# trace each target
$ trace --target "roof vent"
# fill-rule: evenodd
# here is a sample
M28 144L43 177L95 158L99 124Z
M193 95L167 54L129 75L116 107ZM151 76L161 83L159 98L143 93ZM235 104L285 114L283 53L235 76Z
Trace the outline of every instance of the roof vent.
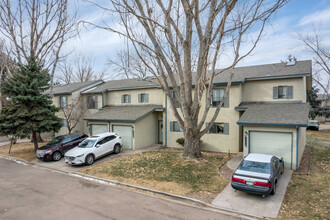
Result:
M286 62L287 67L288 66L292 66L296 64L296 60L294 59L291 60Z

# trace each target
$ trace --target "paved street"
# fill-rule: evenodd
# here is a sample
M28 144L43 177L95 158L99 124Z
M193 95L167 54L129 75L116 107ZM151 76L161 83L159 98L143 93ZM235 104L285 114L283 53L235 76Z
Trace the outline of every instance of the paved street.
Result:
M0 159L0 219L23 219L27 220L32 219L131 219L235 219L234 217L203 209L152 196L100 184L43 169L38 168L27 165L22 165L8 160Z

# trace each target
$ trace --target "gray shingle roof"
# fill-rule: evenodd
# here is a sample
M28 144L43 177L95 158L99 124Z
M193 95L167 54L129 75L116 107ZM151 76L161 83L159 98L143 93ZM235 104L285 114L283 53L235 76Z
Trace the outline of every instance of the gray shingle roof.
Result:
M262 65L249 66L241 67L236 67L234 70L234 76L232 81L238 83L242 83L248 80L256 80L264 78L281 77L290 77L294 76L307 74L311 74L311 60L304 61L297 61L295 65L287 65L283 63L268 64ZM142 88L155 88L160 87L158 81L154 78L149 78L145 79L129 79L115 80L109 81L94 89L86 91L85 93L99 93L107 91ZM224 71L224 72L215 76L214 83L222 84L227 82L230 71ZM171 85L170 81L168 85ZM218 72L221 70L217 70Z
M53 93L54 95L67 94L71 94L75 91L94 84L97 85L98 83L102 83L105 81L101 80L96 80L92 81L88 81L82 82L71 83L63 85L55 86L53 89ZM50 94L50 89L49 89L44 93L49 94Z
M142 79L137 78L133 79L127 79L115 80L109 81L103 84L92 90L89 90L84 93L100 93L105 91L109 91L126 89L145 88L155 88L160 87L159 83L158 82L155 78L150 78Z
M242 125L257 125L292 126L307 126L308 122L309 104L307 103L275 103L273 104L254 104L248 105L247 109L238 121L237 124Z
M96 113L88 117L84 118L86 120L102 120L119 121L123 121L134 122L139 120L145 116L151 113L157 109L163 109L163 105L145 105L141 106L109 106L111 107L101 109Z
M240 67L236 67L234 70L233 82L242 82L250 80L257 80L261 78L282 77L286 77L296 75L311 74L312 67L311 60L307 60L305 61L298 61L293 65L287 65L284 63L279 63L260 65ZM214 80L215 83L224 83L228 81L228 77L230 73L228 70L216 76Z

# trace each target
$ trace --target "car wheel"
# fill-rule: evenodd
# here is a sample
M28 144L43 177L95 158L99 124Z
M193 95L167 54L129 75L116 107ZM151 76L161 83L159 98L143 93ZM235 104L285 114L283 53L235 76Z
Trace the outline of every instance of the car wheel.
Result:
M52 160L55 161L59 161L61 159L62 155L59 151L57 151L53 153L52 156Z
M92 165L94 162L94 156L91 154L90 154L86 156L85 163L87 165Z
M114 153L116 154L120 153L120 149L121 151L120 147L120 146L121 145L117 144L114 146Z
M274 187L270 194L273 195L275 195L276 191L276 184L274 184Z

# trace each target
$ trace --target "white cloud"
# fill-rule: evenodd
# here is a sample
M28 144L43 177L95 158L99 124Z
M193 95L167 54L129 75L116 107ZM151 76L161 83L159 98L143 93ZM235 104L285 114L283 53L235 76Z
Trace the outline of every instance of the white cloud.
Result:
M299 25L304 26L302 25L316 24L321 23L325 24L329 22L330 18L330 7L324 10L315 12L311 14L307 15L300 19L299 24Z

